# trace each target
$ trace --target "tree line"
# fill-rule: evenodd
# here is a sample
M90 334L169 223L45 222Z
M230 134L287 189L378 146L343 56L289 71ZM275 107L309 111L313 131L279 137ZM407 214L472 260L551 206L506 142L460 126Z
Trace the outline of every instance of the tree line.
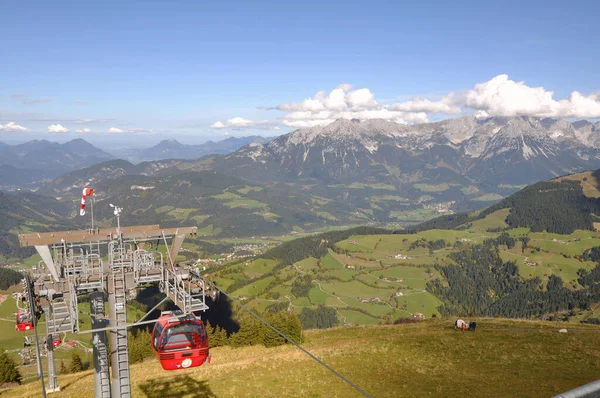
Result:
M212 324L208 321L207 329L210 347L227 346L238 347L252 345L262 345L266 347L271 347L288 343L283 337L250 314L244 313L239 313L236 320L239 324L239 328L237 332L229 334L220 326ZM272 326L293 340L298 343L302 342L302 325L298 317L294 312L284 311L277 312L263 312L260 316Z
M597 214L600 209L600 199L584 196L582 186L576 181L562 181L560 182L541 182L527 187L483 211L480 216L485 216L503 208L510 208L510 212L506 219L506 223L512 228L527 227L533 232L548 232L562 234L570 234L576 230L593 230L593 219L592 214Z
M357 227L351 229L340 231L333 231L315 235L299 238L282 244L268 251L260 257L271 259L277 259L284 265L290 265L309 257L319 258L324 256L328 253L328 249L334 249L336 243L355 235L391 234L389 230L379 228L367 227Z
M229 332L221 326L207 321L206 326L209 344L211 348L222 346L240 347L254 345L262 345L267 348L288 343L284 338L254 317L246 313L238 313L235 319L240 328L235 332ZM302 324L295 313L286 311L264 312L260 316L277 329L298 343L302 343ZM135 331L129 331L128 336L129 363L137 363L155 357L151 347L152 341L152 334L150 329L139 329Z
M304 307L299 316L301 322L304 329L324 329L333 327L338 325L339 322L335 308L333 308L320 305L316 308Z
M5 290L14 285L19 284L24 277L20 272L7 268L0 268L0 290Z

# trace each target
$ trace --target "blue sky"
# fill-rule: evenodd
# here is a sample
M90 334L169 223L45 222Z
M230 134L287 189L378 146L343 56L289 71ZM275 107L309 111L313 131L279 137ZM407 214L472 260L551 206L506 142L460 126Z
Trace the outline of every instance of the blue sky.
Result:
M388 1L217 2L183 1L26 2L4 1L0 3L0 127L0 141L17 142L37 136L61 141L78 136L94 141L139 141L142 134L144 143L174 136L184 142L200 142L229 135L274 135L339 115L335 113L305 116L292 112L307 112L306 107L298 106L291 111L258 109L300 102L323 90L328 95L341 84L352 84L352 90L366 88L380 107L415 99L443 100L449 92L463 93L502 74L508 75L509 82L525 82L525 86L554 91L554 100L566 99L574 89L585 95L600 91L600 35L597 25L600 1L505 1L499 2L463 1L432 1L410 2ZM455 104L463 112L496 110L488 98ZM426 120L415 113L391 115L410 122ZM460 115L426 112L429 121ZM594 110L559 113L595 116ZM10 122L27 130L6 127ZM220 120L222 128L209 127ZM234 117L243 122L226 122ZM296 116L305 118L296 123Z

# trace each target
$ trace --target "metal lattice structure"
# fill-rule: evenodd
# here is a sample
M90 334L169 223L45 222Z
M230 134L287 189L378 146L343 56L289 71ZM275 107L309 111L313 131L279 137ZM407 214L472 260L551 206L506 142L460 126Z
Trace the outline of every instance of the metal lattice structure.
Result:
M31 271L30 283L33 293L31 299L42 308L46 316L46 334L50 342L52 334L67 332L79 333L78 304L78 295L90 293L90 311L92 318L92 339L94 351L95 397L131 397L131 392L127 343L127 328L137 324L128 324L126 302L130 293L142 285L154 284L185 314L207 310L206 294L214 295L216 291L190 266L178 266L174 261L186 236L196 236L197 227L174 228L161 228L157 225L122 227L118 224L117 228L99 228L87 230L62 231L18 235L21 247L34 246L42 258L38 266ZM59 390L54 363L52 344L48 344L48 392ZM159 242L167 248L165 254L156 250ZM112 372L112 381L109 377L109 346ZM108 317L105 316L105 296L107 296ZM155 244L156 248L152 251L144 248ZM136 323L149 323L154 321Z

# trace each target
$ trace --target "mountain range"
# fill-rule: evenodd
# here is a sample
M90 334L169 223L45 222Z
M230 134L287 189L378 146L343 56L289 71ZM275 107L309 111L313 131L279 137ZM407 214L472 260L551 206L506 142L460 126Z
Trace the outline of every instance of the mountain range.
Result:
M580 122L522 117L477 119L473 116L433 123L409 126L377 119L362 121L341 119L326 126L297 130L264 143L253 142L227 155L213 155L194 160L175 159L145 162L135 165L125 161L109 161L64 175L39 190L40 194L76 201L81 187L91 185L120 193L126 201L136 190L133 186L164 186L167 191L145 191L142 196L154 197L160 204L180 187L191 185L190 194L200 198L207 189L192 173L216 173L226 182L233 175L236 181L231 188L224 187L213 195L224 201L220 206L196 207L189 202L185 207L205 211L200 227L233 228L222 217L218 220L212 216L233 206L238 214L237 225L260 216L262 233L283 231L277 220L287 219L283 229L290 232L295 224L303 229L328 225L372 224L414 224L441 215L481 208L507 196L529 184L567 174L600 167L600 123ZM134 201L132 211L142 210ZM152 203L142 202L145 209ZM277 188L265 196L273 186ZM161 184L168 179L169 186Z
M483 119L464 117L440 122L416 125L405 125L379 119L372 119L363 121L340 119L328 125L296 130L264 144L251 144L232 154L215 160L214 168L255 179L317 179L328 183L367 182L383 182L397 186L416 180L428 180L436 183L463 182L467 180L488 185L510 184L524 184L600 165L600 122L593 124L584 120L573 124L564 120L544 119L529 117L496 117Z
M231 137L217 142L211 141L196 145L182 144L175 139L170 139L164 140L156 145L149 148L139 149L127 149L111 150L110 152L117 156L133 162L174 159L195 160L207 155L218 154L228 154L248 144L256 142L261 143L266 143L272 139L259 136L250 136L246 137Z
M63 144L41 140L35 140L22 144L14 145L0 144L0 187L25 186L54 178L67 172L81 169L114 157L82 139L75 139Z
M272 139L258 136L232 137L217 142L211 141L198 145L190 145L182 144L174 139L163 140L157 145L147 148L134 148L102 150L82 139L76 139L63 144L41 140L36 140L17 145L10 145L0 142L0 189L37 188L43 181L47 182L66 173L83 168L112 159L124 159L136 163L147 161L160 161L169 159L192 160L215 154L228 154L247 144L256 142L265 143Z

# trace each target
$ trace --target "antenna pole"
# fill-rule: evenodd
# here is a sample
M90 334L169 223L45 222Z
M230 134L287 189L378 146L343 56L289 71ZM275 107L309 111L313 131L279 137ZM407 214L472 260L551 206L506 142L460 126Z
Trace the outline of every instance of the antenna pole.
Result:
M121 245L122 241L121 237L120 222L120 214L123 209L123 208L117 206L112 204L110 204L110 207L114 209L114 214L117 218L117 232L119 244Z
M121 237L120 222L120 214L121 208L115 207L116 210L115 210L117 217L117 231L119 243L123 242L122 241Z
M94 227L94 213L93 215L94 208L93 206L94 202L94 198L92 195L91 202L91 228L93 233Z

